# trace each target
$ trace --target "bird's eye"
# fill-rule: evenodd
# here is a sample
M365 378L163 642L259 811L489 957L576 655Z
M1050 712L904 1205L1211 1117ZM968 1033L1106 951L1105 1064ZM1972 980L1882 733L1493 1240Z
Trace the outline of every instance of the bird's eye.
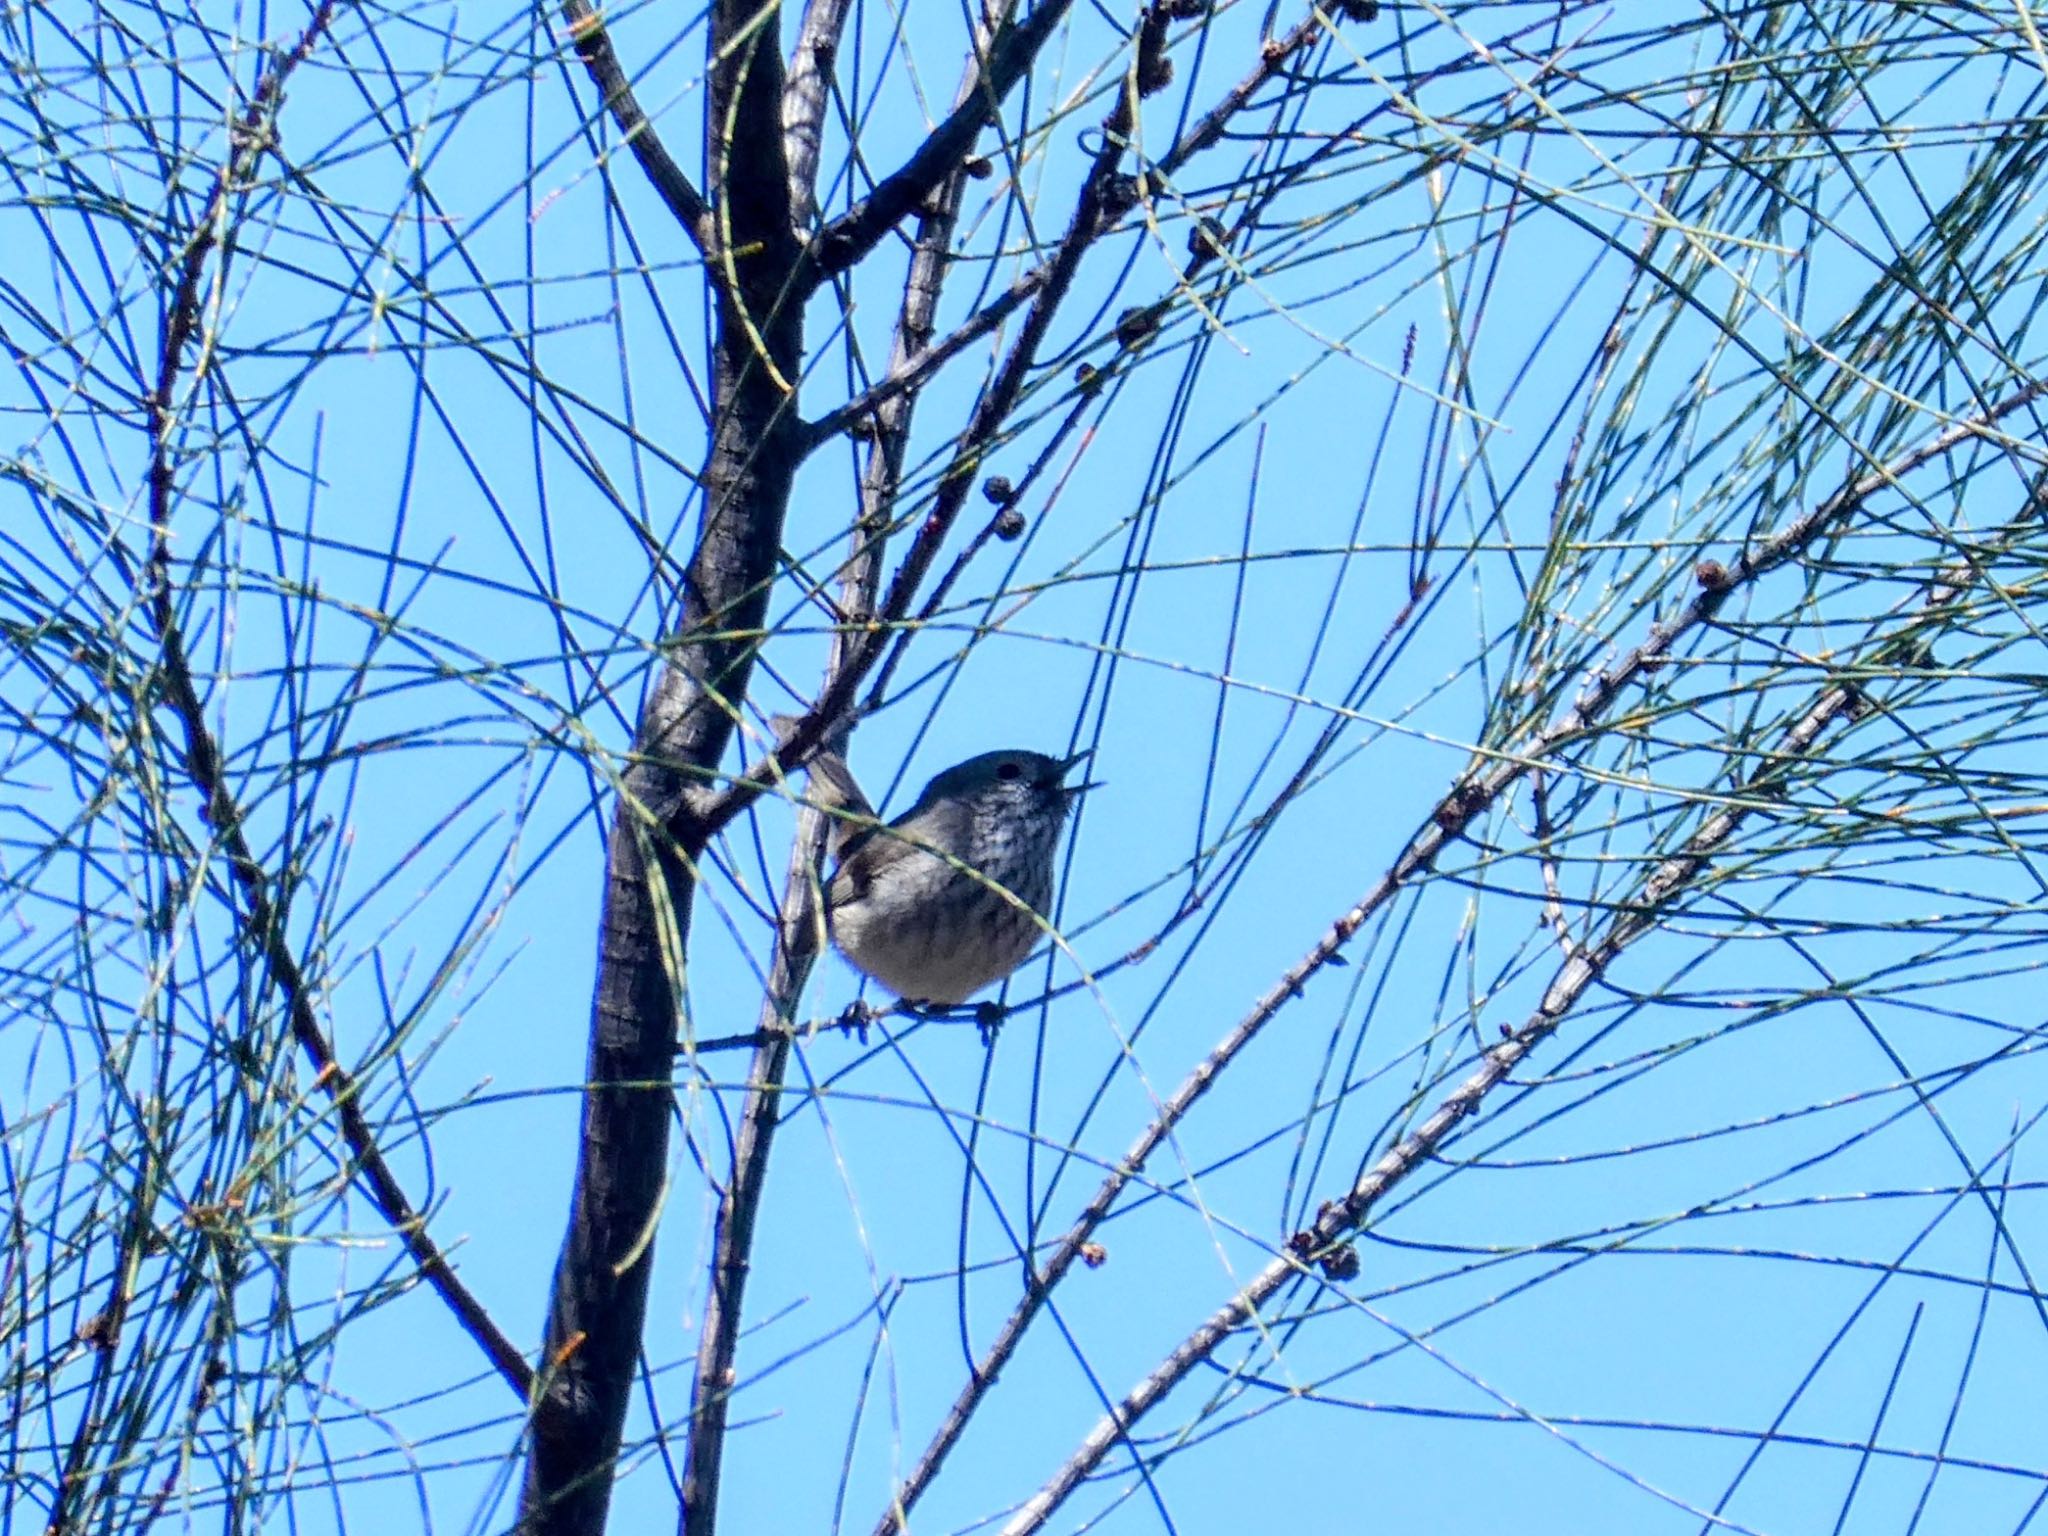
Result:
M1020 777L1023 771L1021 765L1014 761L1004 761L998 765L996 772L998 779L1006 781L1013 781Z

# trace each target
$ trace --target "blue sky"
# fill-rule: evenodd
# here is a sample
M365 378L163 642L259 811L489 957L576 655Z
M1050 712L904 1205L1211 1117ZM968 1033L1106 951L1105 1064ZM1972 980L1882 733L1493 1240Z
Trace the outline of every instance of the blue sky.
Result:
M1317 54L1321 92L1251 113L1085 271L1013 437L984 466L1022 481L1028 533L988 544L912 646L851 759L887 811L936 771L992 745L1094 749L1091 792L1070 837L1058 918L1072 950L1009 987L1017 1005L991 1051L970 1025L885 1021L864 1043L823 1031L799 1047L756 1260L726 1474L729 1530L866 1528L1019 1292L1018 1247L1063 1231L1160 1102L1334 920L1370 889L1478 753L1509 753L1693 593L1703 558L1731 561L1875 463L2007 395L2035 362L2037 66L2020 35L1850 7L1696 12L1646 44L1633 13L1552 6L1391 7ZM2038 786L2029 540L2009 532L2031 482L2024 413L1877 496L1841 538L1746 588L1649 683L1557 754L1314 977L1175 1133L1076 1270L922 1509L915 1530L997 1528L1119 1396L1470 1070L1582 944L1845 665L1872 668L1878 708L1760 799L1716 882L1667 915L1574 1009L1555 1038L1373 1215L1359 1280L1286 1293L1263 1338L1243 1338L1172 1396L1139 1443L1163 1455L1149 1487L1115 1456L1055 1528L1200 1531L1328 1518L1436 1530L2010 1531L2047 1486L2031 1412L2045 1315L2033 1291ZM219 385L193 397L177 553L204 564L186 618L262 854L301 878L293 937L326 977L325 1017L466 1281L518 1342L536 1347L573 1161L612 755L622 747L659 636L653 544L678 559L695 529L703 275L622 155L597 163L589 92L547 18L461 8L347 12L288 92L279 132L299 179L269 182L208 311ZM207 1418L175 1503L194 1524L239 1460L296 1528L505 1529L517 1411L422 1289L352 1315L363 1288L404 1271L359 1195L337 1205L330 1129L253 971L236 959L217 861L141 683L150 648L111 546L141 547L146 441L121 400L151 368L160 255L148 221L190 219L221 147L222 84L303 16L120 18L183 61L184 85L112 22L24 16L7 46L45 79L6 126L9 343L24 358L0 396L12 427L0 490L14 661L0 861L15 911L0 1033L9 1176L50 1289L9 1326L49 1365L49 1406L34 1422L61 1442L91 1354L70 1336L102 1300L139 1148L163 1149L147 1220L180 1236L143 1268L145 1294L175 1296L191 1218L240 1176L255 1204L235 1250L229 1406ZM683 1072L648 1339L652 1375L614 1528L674 1517L649 1425L684 1413L714 1209L697 1158L715 1166L746 1069L740 1052ZM730 833L702 891L690 947L689 1024L700 1039L752 1027L790 810L769 797ZM1013 107L1040 237L1055 234L1104 106L1106 13L1082 11ZM848 72L877 164L914 142L959 57L957 15L862 11ZM1244 251L1245 282L1181 299L1150 347L1119 358L1116 313L1176 293L1188 207L1321 152L1315 177L1280 194ZM821 300L803 406L822 414L884 355L901 261L892 245L853 287L850 328ZM1177 45L1174 90L1147 105L1143 154L1250 67L1260 16L1228 7ZM664 130L695 123L702 47L677 16L630 8L610 18ZM1000 174L965 219L942 330L1028 264L1032 233ZM857 448L832 445L806 465L785 546L815 578L843 554ZM825 628L792 578L749 703L787 711L815 689ZM924 398L901 512L914 520L993 353L976 350ZM1905 675L1877 644L1908 630L1936 562L1969 556L1986 575ZM1810 62L1829 27L1858 70L1825 101ZM828 1021L859 993L828 956L805 996ZM1342 728L1306 788L1261 820L1327 722ZM1114 371L1068 433L1074 364ZM187 1377L155 1395L173 1460ZM163 1301L170 1336L190 1342L207 1308ZM82 38L137 61L103 88ZM97 660L45 628L54 612L120 659ZM171 765L153 817L138 761Z

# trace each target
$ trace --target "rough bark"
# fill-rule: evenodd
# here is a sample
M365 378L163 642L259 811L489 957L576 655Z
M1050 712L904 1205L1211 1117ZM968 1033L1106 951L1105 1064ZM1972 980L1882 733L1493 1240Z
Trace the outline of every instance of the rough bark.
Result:
M772 27L754 27L756 7L721 0L710 26L709 201L715 217L710 265L717 292L713 436L704 476L704 512L679 598L680 621L644 707L611 828L578 1167L567 1234L555 1274L521 1518L528 1533L594 1533L603 1530L641 1345L668 1151L673 1054L682 1013L686 946L702 835L691 834L691 798L713 781L730 739L758 644L799 450L794 385L802 363L801 305L791 297L799 251L791 227L779 118L782 72Z

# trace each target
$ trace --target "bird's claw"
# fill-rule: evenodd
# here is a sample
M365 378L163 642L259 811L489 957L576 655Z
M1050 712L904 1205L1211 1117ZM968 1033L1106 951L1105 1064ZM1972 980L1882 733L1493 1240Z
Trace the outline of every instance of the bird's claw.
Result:
M974 1023L984 1047L991 1047L1008 1010L992 999L969 1007L920 999L900 998L896 1006L905 1016L921 1022L957 1022L964 1016ZM870 1011L868 1018L877 1016L876 1011Z
M1000 1003L990 1000L977 1005L973 1013L978 1034L984 1048L992 1048L1006 1012Z
M856 1035L864 1047L868 1042L868 1029L875 1016L874 1011L862 1000L856 999L850 1002L835 1022L837 1027L844 1033Z

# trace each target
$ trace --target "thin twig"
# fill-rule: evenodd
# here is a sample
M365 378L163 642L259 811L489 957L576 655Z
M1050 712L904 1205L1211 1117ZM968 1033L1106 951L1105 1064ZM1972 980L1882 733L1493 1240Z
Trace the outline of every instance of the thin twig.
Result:
M682 1536L710 1536L716 1529L719 1484L756 1222L765 1187L768 1163L782 1111L782 1091L793 1041L794 1013L818 952L822 916L819 909L819 868L829 824L826 814L807 804L797 820L778 918L777 942L761 1012L732 1159L732 1173L719 1205L711 1273L693 1389L683 1488ZM853 528L854 553L842 570L838 601L843 612L856 615L871 611L879 576L882 542L866 536L864 517ZM850 631L836 634L827 674L848 663L855 644ZM888 445L876 443L874 454L885 455ZM902 446L899 438L894 461L900 466Z
M1004 1528L1003 1536L1025 1536L1035 1531L1141 1418L1239 1329L1255 1320L1267 1301L1296 1277L1314 1277L1316 1262L1340 1248L1384 1194L1434 1155L1461 1121L1478 1111L1486 1095L1559 1026L1565 1017L1622 951L1653 928L1659 915L1686 888L1756 808L1791 761L1807 756L1828 724L1861 711L1861 695L1852 685L1831 685L1788 731L1780 747L1733 797L1649 877L1641 897L1618 912L1598 942L1579 949L1563 961L1535 1011L1500 1044L1483 1051L1482 1065L1441 1102L1432 1114L1377 1161L1341 1199L1324 1203L1312 1227L1290 1240L1288 1249L1183 1341L1097 1424L1074 1454Z
M1725 573L1727 585L1701 589L1680 616L1661 626L1593 682L1570 710L1515 751L1480 763L1442 798L1377 885L1333 923L1313 949L1282 976L1180 1085L1089 1201L1003 1325L878 1524L875 1536L892 1536L932 1482L1053 1289L1063 1280L1123 1191L1222 1072L1319 971L1336 962L1351 937L1413 878L1428 871L1445 846L1522 777L1593 727L1629 681L1651 670L1687 634L1707 621L1735 590L1784 564L1857 510L1871 494L2040 397L2047 385L2029 384L1979 417L1961 422L1848 487L1795 521Z
M908 616L912 603L970 491L975 472L1016 403L1043 340L1089 247L1128 207L1129 192L1116 178L1135 115L1135 91L1126 87L1102 126L1103 140L1077 196L1074 214L1012 347L978 399L929 510L892 580L875 618L864 624L848 666L830 680L818 699L769 755L718 791L685 801L670 831L687 845L698 846L740 814L763 790L806 761L826 739L844 729L857 690L886 649L890 635Z
M756 1224L782 1104L796 1008L823 935L818 876L829 823L819 810L807 806L798 818L778 918L777 943L749 1070L730 1176L718 1211L711 1275L693 1388L683 1500L682 1536L711 1536L717 1527L719 1486ZM840 573L838 607L850 622L835 634L825 676L826 692L846 669L860 664L863 620L875 610L890 513L899 491L917 396L906 391L881 408L863 475L859 514L849 531L853 550ZM914 356L929 343L963 191L963 178L957 173L945 182L921 220L892 343L892 363ZM971 66L962 97L977 89Z
M1548 806L1548 776L1541 770L1533 770L1530 776L1530 790L1535 822L1535 841L1545 897L1542 913L1544 922L1553 929L1561 953L1568 957L1575 953L1577 945L1564 909L1564 899L1558 875L1558 861L1553 845L1554 829Z
M681 612L642 707L612 812L574 1191L550 1294L546 1347L549 1376L536 1407L518 1521L525 1536L582 1536L604 1528L633 1391L641 1370L656 1238L666 1197L675 1049L687 1002L687 957L703 841L672 835L691 783L713 771L731 740L763 637L798 455L793 442L804 349L802 304L791 297L802 248L793 228L781 119L784 73L772 16L755 0L711 0L706 31L707 83L704 119L707 198L714 224L711 427L696 540L675 597Z
M1031 68L1043 46L1064 20L1073 0L1040 0L1022 23L984 28L977 38L976 75L958 95L954 107L897 170L881 180L866 197L820 231L811 249L813 285L855 265L908 214L922 205L960 169L980 134L998 117L1003 100Z
M121 1335L136 1282L137 1259L142 1243L136 1211L130 1210L129 1228L117 1243L108 1303L79 1326L75 1341L93 1351L93 1365L76 1425L54 1488L48 1531L61 1532L72 1526L74 1506L87 1481L87 1468L92 1448L105 1427L107 1412L106 1398L116 1371Z
M619 61L601 14L585 0L563 0L562 8L568 36L628 148L667 207L701 254L709 256L713 247L713 228L707 203L681 166L675 161L639 103L630 80Z
M425 1278L524 1405L534 1376L523 1356L456 1276L384 1158L361 1107L356 1082L340 1064L316 1013L312 987L301 968L271 894L274 883L252 852L187 656L172 577L171 520L176 497L173 440L178 422L172 404L183 366L183 355L198 331L205 271L228 215L228 204L271 144L270 123L291 72L308 57L331 20L335 0L324 0L298 39L262 77L231 135L231 149L206 207L181 252L176 288L167 307L157 375L148 403L152 448L148 476L152 542L144 574L146 604L159 654L157 685L185 735L181 759L242 895L241 929L254 944L285 1000L293 1036L315 1069L315 1082L333 1101L355 1169L379 1212L401 1238Z
M1042 288L1050 272L1050 262L1038 265L1014 281L1008 289L941 340L893 365L888 373L850 400L803 427L807 448L813 447L857 423L868 421L886 403L921 387L944 365L975 342L992 332Z
M788 164L789 196L794 234L804 238L817 213L816 186L826 104L830 93L831 74L852 0L809 0L804 11L783 91L781 111L785 158Z
M973 476L1016 402L1043 339L1087 250L1134 206L1139 193L1130 178L1118 176L1137 116L1136 82L1126 78L1100 127L1102 143L1090 165L1068 228L1053 254L936 347L893 359L889 372L860 396L801 429L806 451L921 384L960 350L988 333L1028 300L1031 305L1016 341L983 391L926 517L877 614L869 623L858 656L774 750L717 791L700 797L681 811L673 831L685 841L715 835L765 790L804 762L827 737L845 728L859 685L881 659L892 631L905 622L919 587L968 494ZM1313 9L1304 20L1261 50L1259 62L1157 163L1160 174L1172 170L1219 140L1224 126L1298 52L1327 28ZM1161 48L1170 0L1161 0L1141 11L1138 50ZM1190 283L1209 262L1227 258L1226 244L1207 240L1194 247L1180 282ZM922 176L943 163L928 141L899 175L918 165ZM862 233L853 224L860 207L820 235L820 243ZM1000 63L1001 43L990 53ZM957 159L946 172L958 176ZM990 80L1000 78L992 62Z

